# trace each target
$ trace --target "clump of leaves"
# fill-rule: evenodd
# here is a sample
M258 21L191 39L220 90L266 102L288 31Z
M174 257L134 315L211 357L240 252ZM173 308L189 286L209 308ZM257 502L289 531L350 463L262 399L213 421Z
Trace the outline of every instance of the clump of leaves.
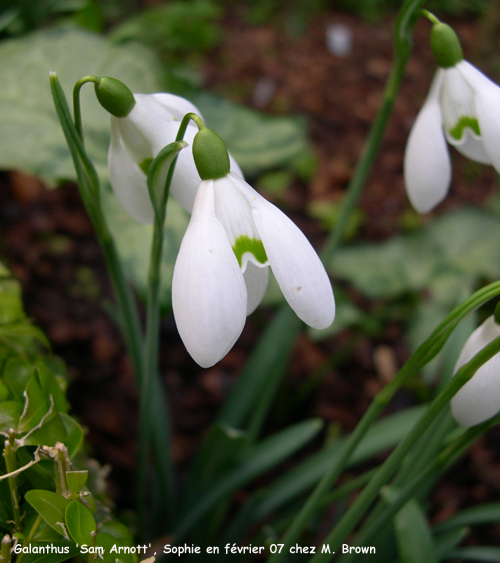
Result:
M217 45L221 37L221 33L218 23L222 13L218 5L210 0L193 0L188 2L178 1L153 7L131 17L113 31L111 38L116 42L135 40L154 47L164 57L173 58L182 54L190 54L203 52Z
M82 445L84 434L80 424L69 414L65 393L67 382L64 364L50 353L50 346L43 332L31 323L23 310L20 285L0 263L0 444L3 454L0 460L0 530L3 534L2 547L2 561L9 563L13 555L31 562L42 559L48 563L57 563L84 552L91 562L100 554L105 562L114 563L118 555L110 549L134 545L131 533L123 524L110 520L109 511L101 510L87 488L88 470L74 469L72 461ZM120 553L122 563L136 563L137 555ZM94 514L99 514L97 523Z

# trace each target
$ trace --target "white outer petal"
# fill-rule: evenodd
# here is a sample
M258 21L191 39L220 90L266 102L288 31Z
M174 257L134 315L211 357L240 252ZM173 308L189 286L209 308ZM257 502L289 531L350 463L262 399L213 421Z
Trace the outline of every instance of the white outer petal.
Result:
M475 97L476 114L485 150L491 163L498 172L500 172L500 87L493 82L471 64L465 61L461 61L457 66L463 76L467 81L474 91Z
M473 377L465 384L451 400L452 413L456 421L463 426L474 426L496 415L500 410L500 354L497 354L477 370ZM464 346L455 367L455 372L495 338L500 336L500 326L495 323L493 317L489 317L486 321L473 332Z
M409 135L404 156L404 175L407 194L412 205L418 213L425 213L429 211L444 199L448 191L451 179L451 163L442 126L442 117L439 102L439 90L443 75L439 69L436 74L427 98L417 117Z
M324 329L332 324L335 314L335 303L331 283L324 267L316 252L300 229L280 210L261 196L243 180L230 172L232 180L251 205L253 218L259 234L263 242L269 262L278 283L286 299L299 318L313 328Z
M250 315L259 305L264 295L267 288L269 276L269 268L266 266L262 267L255 265L255 263L251 261L247 261L244 273L244 280L246 285L248 298L247 307L247 315Z
M210 367L227 354L241 333L245 323L247 306L247 294L244 279L233 251L223 228L216 218L214 208L214 181L205 181L200 184L195 202L191 219L183 239L174 269L172 288L172 296L174 316L181 337L189 353L201 367Z
M147 187L146 176L132 160L121 143L118 131L117 118L111 116L111 139L108 157L108 165L110 182L117 197L127 212L139 222L149 224L153 222L154 218L154 213Z
M122 118L117 118L120 135L124 147L138 165L146 158L154 158L159 150L174 140L168 126L173 120L172 114L151 95L143 94L135 94L136 104L128 115Z
M182 97L169 93L156 93L151 96L168 110L179 123L187 113L194 113L203 119L203 117L199 109L190 101Z

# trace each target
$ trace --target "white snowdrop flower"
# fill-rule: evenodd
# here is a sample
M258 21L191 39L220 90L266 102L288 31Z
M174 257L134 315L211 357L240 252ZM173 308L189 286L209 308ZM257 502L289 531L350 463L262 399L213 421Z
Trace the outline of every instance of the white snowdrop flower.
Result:
M161 149L175 140L182 118L188 113L200 114L199 110L189 101L181 97L166 93L155 94L134 94L135 104L129 113L124 117L111 116L111 140L108 157L108 165L111 184L118 198L127 212L137 220L143 223L153 223L154 214L147 187L147 173L149 166ZM170 188L172 194L186 211L191 212L200 178L195 167L191 148L189 147L179 153ZM190 122L183 139L191 146L198 128ZM236 162L231 157L231 169L241 175L241 171ZM166 180L168 165L159 181Z
M461 425L469 427L476 425L493 417L500 411L500 354L496 354L478 369L471 379L465 384L451 400L452 413L456 421ZM471 334L464 346L455 367L455 373L465 364L471 360L479 351L500 335L500 327L491 316Z
M448 191L451 179L451 163L446 141L471 160L492 165L500 172L500 88L472 65L463 59L460 45L454 32L449 26L439 23L434 25L431 34L431 44L439 66L425 102L416 119L409 136L404 157L404 176L407 193L413 207L420 213L428 212L444 199Z
M224 357L241 334L247 316L258 306L265 292L268 280L268 266L272 270L286 299L299 318L312 327L320 329L328 327L334 320L335 304L331 283L318 255L299 228L280 210L261 196L237 174L230 172L216 179L204 179L198 189L190 222L183 239L173 274L172 297L175 320L182 339L189 353L201 367L210 367Z

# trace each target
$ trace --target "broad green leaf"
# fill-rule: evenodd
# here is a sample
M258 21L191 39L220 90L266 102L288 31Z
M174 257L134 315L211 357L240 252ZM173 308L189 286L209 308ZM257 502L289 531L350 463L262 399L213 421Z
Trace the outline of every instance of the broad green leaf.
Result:
M88 470L80 470L76 471L66 471L66 479L68 486L70 490L73 494L78 494L82 490L86 483L88 478Z
M220 39L221 31L216 23L222 14L221 7L211 0L195 0L188 3L177 0L164 5L153 6L131 17L112 31L111 38L116 42L134 40L154 46L164 52L171 60L173 53L185 52L191 55L196 52L204 51L216 45Z
M0 325L16 323L25 320L26 317L23 309L22 300L22 294L21 287L18 281L11 278L7 278L4 276L11 276L10 272L1 264L0 276L4 278L0 282Z
M488 503L463 510L446 520L438 524L433 528L437 532L442 532L456 527L469 526L492 523L500 523L500 503Z
M147 274L149 266L150 252L153 229L151 225L141 224L126 213L121 205L109 188L103 190L102 201L106 216L115 239L120 257L129 278L141 295L145 297L147 290ZM164 244L161 268L162 285L160 291L160 300L162 309L167 310L171 303L171 283L174 265L184 233L189 221L189 216L173 198L169 198L167 209L167 217L164 235Z
M66 535L65 522L65 511L70 502L69 500L58 494L51 491L32 489L26 493L25 498L28 503L33 507L49 526L62 535Z
M96 522L91 512L83 503L78 500L72 500L67 506L65 510L65 520L66 526L71 538L79 545L92 545L92 534L95 534L96 530Z
M115 520L111 520L103 523L100 526L100 532L106 533L112 536L126 546L135 546L134 538L130 530L127 526L122 523Z
M68 438L65 426L64 425L60 413L54 412L45 418L39 428L32 432L22 439L22 444L26 446L33 445L40 446L44 445L49 446L54 446L58 442L66 443Z
M426 517L418 503L412 499L405 504L399 511L394 518L394 523L401 563L438 563L435 546Z
M398 297L407 292L420 290L426 287L436 270L442 266L440 254L434 248L424 243L423 237L421 233L412 235L394 237L381 244L368 243L342 248L337 251L329 269L335 277L350 281L361 293L372 298L391 298Z
M67 413L68 408L66 399L64 393L55 376L55 375L47 364L44 359L38 358L36 362L36 372L41 387L46 394L51 396L54 402L55 408L62 413Z
M66 441L64 442L68 450L68 454L71 459L75 454L76 454L82 443L84 438L84 432L82 428L78 422L70 416L61 412L59 415L64 426L66 431Z
M455 560L459 559L459 560L480 562L489 563L500 563L500 547L480 546L476 547L465 547L456 549L450 552L447 556L447 558Z
M25 394L26 399L24 409L19 422L18 431L21 432L26 432L31 430L41 423L43 418L47 415L52 405L50 398L42 389L35 375L33 375L28 383L26 387Z
M50 181L76 178L71 157L53 107L48 78L49 71L56 72L70 102L74 83L85 75L112 76L124 82L133 92L152 92L160 90L157 78L160 74L158 63L150 51L139 45L114 46L101 36L73 28L41 31L16 39L3 41L0 45L3 86L0 92L0 168L7 169L16 168ZM82 110L87 150L100 175L106 175L106 163L109 139L109 116L96 101L92 86L88 85L82 93Z
M19 419L23 410L23 404L18 401L2 401L0 404L0 433L5 434L12 429L16 429L18 425Z
M116 560L121 561L124 563L134 563L134 556L129 553L125 553L125 547L131 547L124 545L121 541L111 534L104 532L100 532L96 534L95 545L103 548L102 559L104 563L116 563Z
M50 343L42 330L26 321L13 324L9 324L0 326L0 338L11 340L16 340L22 338L28 338L37 340L48 349L50 349Z
M79 548L73 543L66 540L58 540L60 541L38 542L32 544L32 548L45 546L47 553L27 553L23 559L24 563L58 563L71 560L75 556L79 554Z
M6 363L3 372L3 382L9 389L15 399L20 401L25 402L24 391L33 374L33 366L28 362L15 357L11 357Z
M306 124L304 120L298 117L271 117L257 112L251 109L208 93L201 93L193 98L193 102L198 106L204 117L208 126L214 129L221 137L245 174L254 175L268 169L286 166L294 166L298 159L311 157L311 148L308 142Z

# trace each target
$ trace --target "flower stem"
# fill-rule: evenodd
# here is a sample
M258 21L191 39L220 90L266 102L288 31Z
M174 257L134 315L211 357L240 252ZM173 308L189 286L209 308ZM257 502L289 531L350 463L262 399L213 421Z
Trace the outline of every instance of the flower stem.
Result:
M370 173L375 160L402 81L411 50L410 36L416 17L417 11L425 0L407 0L400 11L396 25L394 62L383 95L382 103L378 111L369 133L365 147L347 188L338 220L322 250L321 256L325 264L330 262L336 249L341 241L351 215L354 210L368 179Z
M9 489L13 512L14 531L22 531L22 526L20 512L18 491L17 486L16 477L14 476L8 478ZM7 474L12 473L16 470L16 453L11 438L7 438L5 441L3 456L5 461Z
M129 285L112 236L100 204L100 185L98 176L84 149L82 138L71 116L66 98L55 73L51 73L50 78L51 87L55 108L71 153L77 174L79 187L83 202L93 224L104 254L120 315L119 326L125 341L140 390L144 376L143 336L136 303ZM151 415L154 419L152 437L159 465L160 481L164 490L165 506L173 508L172 464L169 449L169 442L165 441L166 414L162 399L162 391L158 381L155 377L152 382L153 390L150 406ZM77 84L74 91L75 115L81 131L81 121L78 96L81 86L88 81L94 82L94 77L84 77Z

